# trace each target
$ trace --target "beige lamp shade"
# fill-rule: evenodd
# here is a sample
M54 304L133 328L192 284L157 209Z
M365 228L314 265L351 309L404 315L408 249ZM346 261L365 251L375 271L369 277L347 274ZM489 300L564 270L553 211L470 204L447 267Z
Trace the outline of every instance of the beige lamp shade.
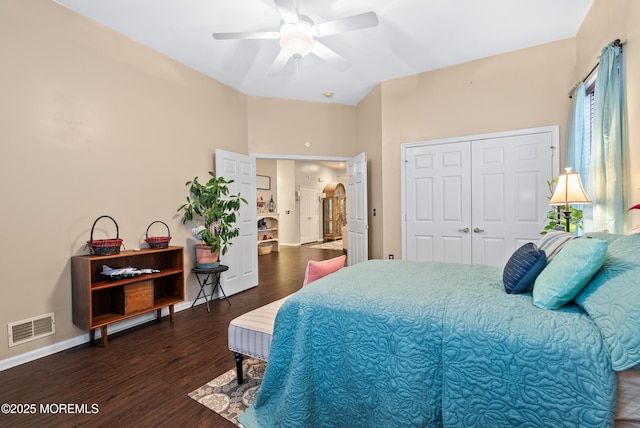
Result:
M579 173L577 172L571 172L571 168L565 168L566 172L558 177L555 190L549 202L549 205L566 205L578 203L591 203L584 190Z

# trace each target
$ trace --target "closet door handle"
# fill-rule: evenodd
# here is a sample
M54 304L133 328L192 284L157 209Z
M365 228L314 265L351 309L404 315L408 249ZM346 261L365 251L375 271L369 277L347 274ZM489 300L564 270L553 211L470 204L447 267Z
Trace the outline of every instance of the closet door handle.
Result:
M467 233L471 230L467 227L463 228L465 229L458 229L458 231L463 233Z
M485 231L482 229L478 229L480 228L476 227L472 230L476 233L480 233Z

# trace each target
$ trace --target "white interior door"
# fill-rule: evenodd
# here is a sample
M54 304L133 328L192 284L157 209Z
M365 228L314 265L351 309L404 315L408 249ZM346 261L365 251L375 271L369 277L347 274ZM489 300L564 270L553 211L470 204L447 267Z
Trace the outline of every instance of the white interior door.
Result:
M367 166L366 153L362 153L348 160L347 165L347 213L348 241L347 257L349 266L368 260L368 220L367 187Z
M300 233L300 243L303 244L319 241L319 217L320 213L318 192L316 188L304 186L300 186L299 211Z
M240 193L243 198L247 200L249 204L241 204L238 220L238 225L241 234L236 238L226 254L221 256L221 263L229 266L229 270L222 274L222 285L226 295L234 294L257 285L258 281L257 228L257 219L255 205L256 195L255 158L246 155L215 149L215 170L217 176L221 176L228 180L235 180L230 186L231 193Z
M472 228L473 235L472 244L473 263L497 266L503 266L514 251L525 243L538 241L548 211L547 198L549 194L547 183L553 176L551 157L552 135L548 132L535 133L494 138L472 142L472 205L473 209Z
M469 197L471 189L470 170L471 162L469 141L446 144L427 144L409 148L405 151L406 203L406 232L405 259L412 260L464 263L471 263L471 201Z

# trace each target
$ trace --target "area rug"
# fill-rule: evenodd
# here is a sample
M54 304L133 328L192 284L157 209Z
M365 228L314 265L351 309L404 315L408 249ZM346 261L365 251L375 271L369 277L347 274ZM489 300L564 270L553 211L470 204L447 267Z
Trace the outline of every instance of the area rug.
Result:
M318 249L343 250L342 245L342 240L334 240L336 241L331 241L311 246L310 248Z
M256 359L250 358L243 361L243 372L244 382L241 386L237 384L236 373L235 369L230 370L221 375L194 391L187 395L201 404L212 410L239 427L244 427L236 420L248 408L255 398L261 383L266 366L266 362Z

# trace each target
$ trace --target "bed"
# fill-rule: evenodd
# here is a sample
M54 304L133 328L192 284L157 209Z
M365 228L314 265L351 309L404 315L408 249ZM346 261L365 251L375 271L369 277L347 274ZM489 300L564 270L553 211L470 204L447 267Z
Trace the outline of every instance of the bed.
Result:
M598 427L637 425L640 344L640 235L601 237L609 246L602 264L571 300L555 310L542 309L534 305L535 293L506 294L501 268L476 265L374 260L343 269L318 280L289 297L277 313L267 367L259 394L250 408L238 420L248 428L283 426L299 427L478 426L504 427L519 426L565 426ZM560 268L564 249L541 272Z

